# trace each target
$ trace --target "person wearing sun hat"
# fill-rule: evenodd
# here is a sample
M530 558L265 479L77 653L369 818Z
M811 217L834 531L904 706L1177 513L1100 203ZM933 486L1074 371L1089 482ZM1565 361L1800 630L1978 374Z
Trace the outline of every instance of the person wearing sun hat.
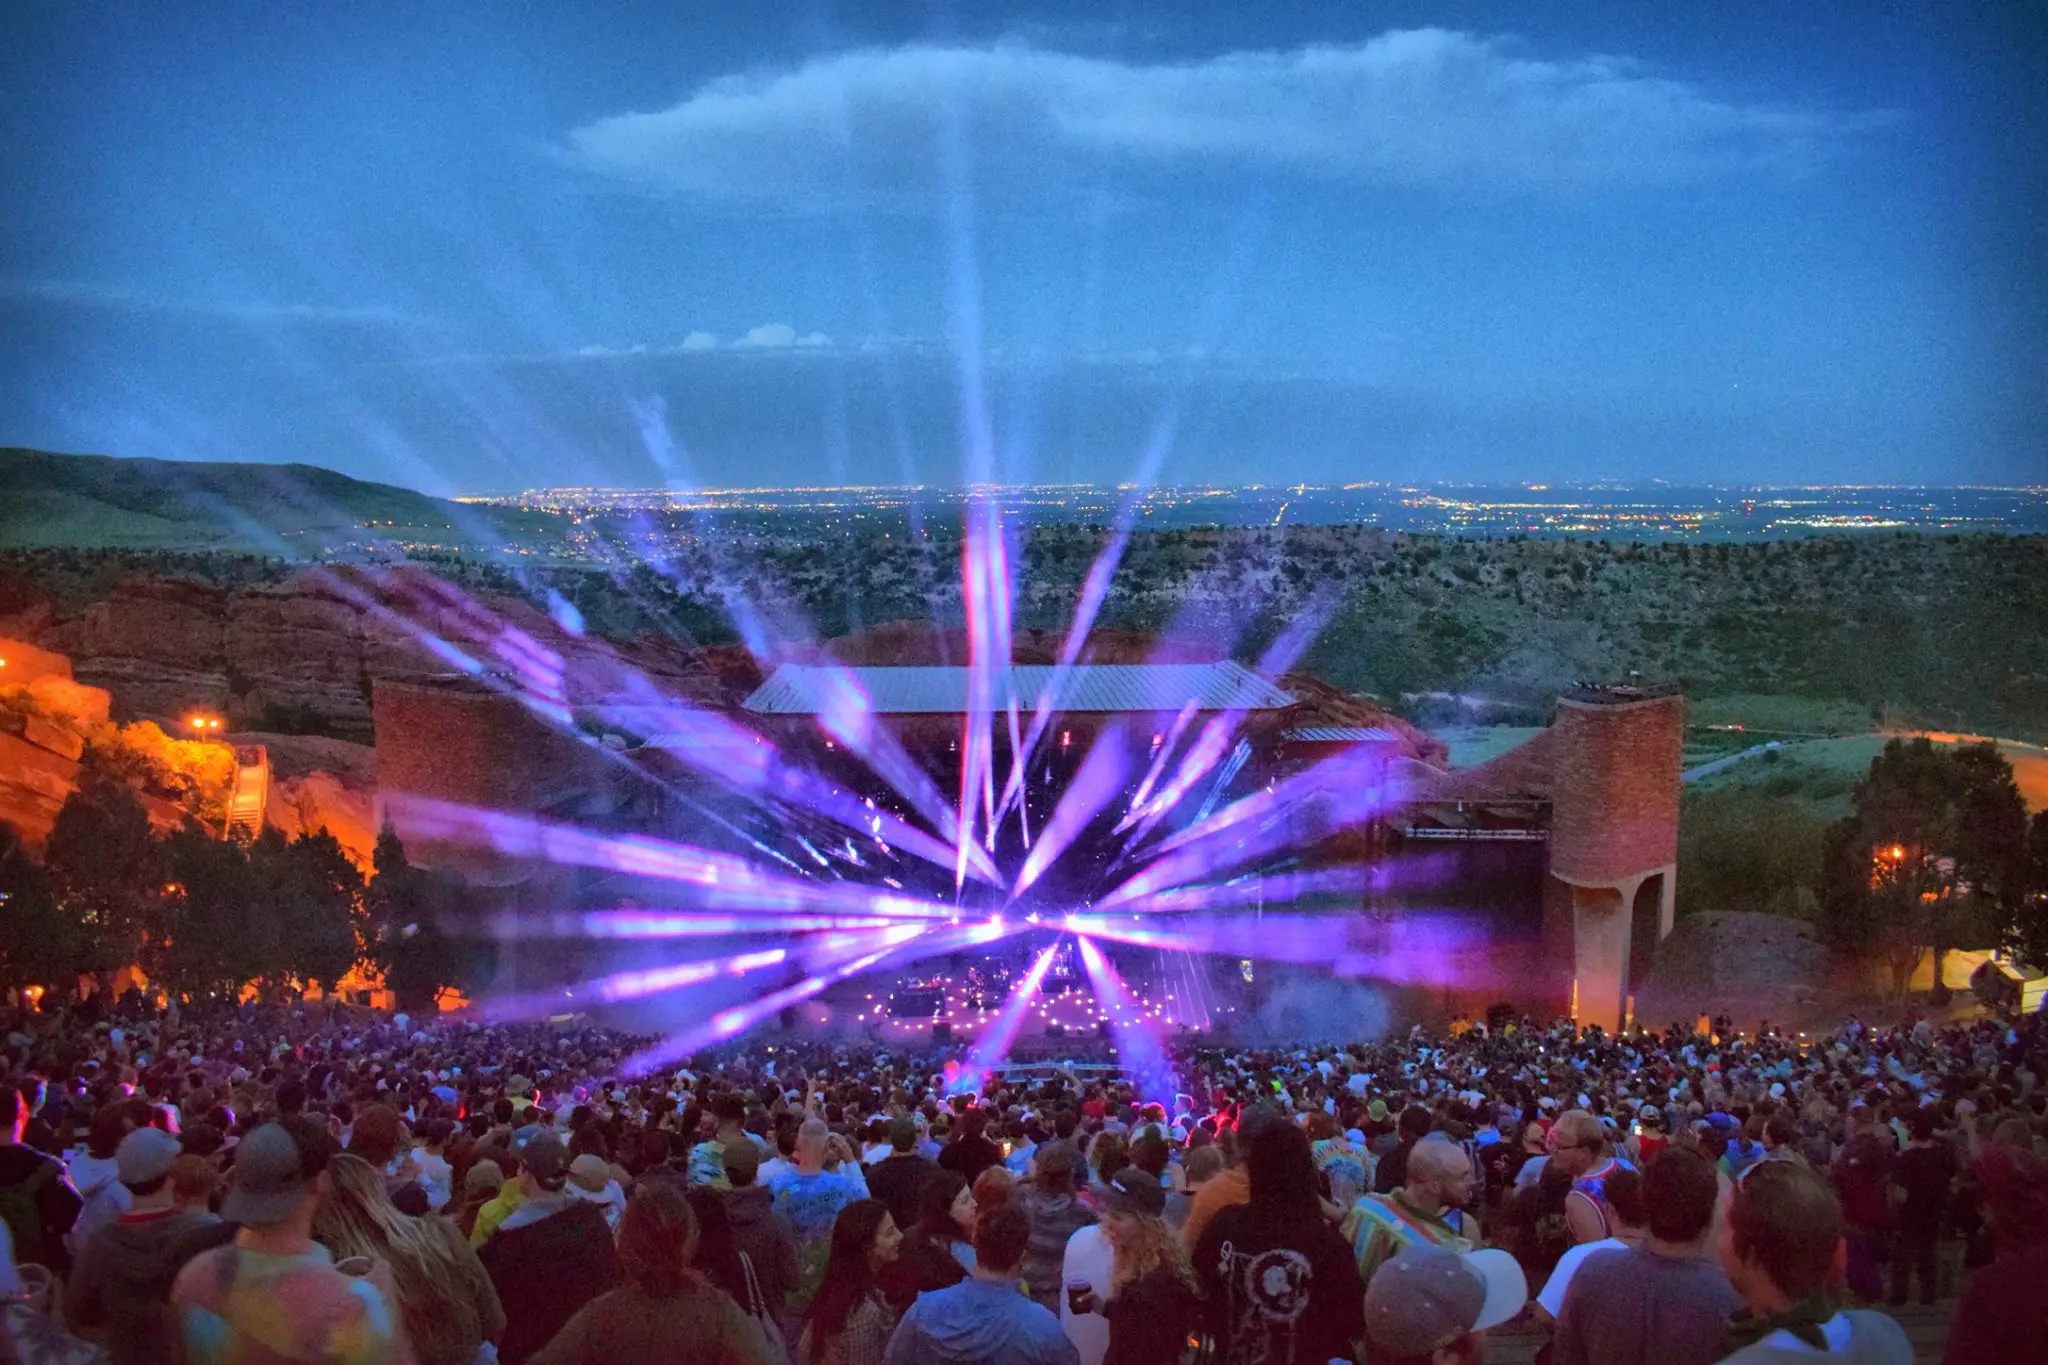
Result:
M327 1166L334 1148L324 1126L302 1117L259 1126L238 1145L233 1179L221 1211L225 1220L241 1225L233 1244L202 1253L181 1270L170 1293L171 1321L187 1365L237 1365L258 1361L320 1361L346 1365L407 1365L414 1359L401 1327L388 1267L375 1265L367 1275L349 1275L336 1268L329 1252L311 1239L313 1216L327 1188Z
M611 1176L610 1168L602 1157L588 1153L576 1157L570 1164L568 1181L564 1188L571 1198L598 1205L604 1212L608 1223L615 1234L626 1203L626 1197L622 1188Z
M1527 1279L1511 1254L1498 1248L1461 1252L1434 1246L1408 1247L1382 1266L1364 1293L1366 1365L1477 1365L1484 1357L1482 1333L1515 1317L1528 1301Z

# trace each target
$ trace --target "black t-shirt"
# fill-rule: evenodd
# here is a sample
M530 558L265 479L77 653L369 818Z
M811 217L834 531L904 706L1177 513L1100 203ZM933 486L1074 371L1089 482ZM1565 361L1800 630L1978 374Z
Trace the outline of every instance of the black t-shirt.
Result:
M1291 1216L1253 1203L1222 1208L1205 1227L1193 1258L1223 1360L1311 1363L1353 1358L1353 1343L1363 1335L1363 1288L1350 1244L1315 1209Z
M1921 1234L1936 1232L1947 1205L1951 1182L1956 1172L1955 1158L1947 1146L1936 1143L1929 1146L1914 1146L1901 1153L1892 1169L1891 1182L1905 1191L1905 1198L1899 1209L1899 1224L1902 1229Z
M1408 1159L1416 1143L1414 1139L1402 1138L1393 1149L1382 1156L1376 1169L1373 1186L1374 1193L1388 1193L1405 1185Z
M888 1207L899 1229L907 1232L915 1226L919 1211L917 1205L919 1191L925 1179L940 1168L930 1159L912 1153L891 1155L867 1169L866 1178L871 1195Z
M1177 1365L1184 1353L1189 1330L1194 1326L1199 1301L1195 1290L1171 1270L1162 1266L1140 1277L1114 1298L1098 1298L1098 1310L1109 1323L1109 1341L1102 1365Z
M508 1324L498 1347L505 1365L519 1365L549 1341L578 1310L615 1286L619 1272L611 1230L601 1209L595 1204L573 1200L536 1220L498 1228L478 1252L504 1306Z

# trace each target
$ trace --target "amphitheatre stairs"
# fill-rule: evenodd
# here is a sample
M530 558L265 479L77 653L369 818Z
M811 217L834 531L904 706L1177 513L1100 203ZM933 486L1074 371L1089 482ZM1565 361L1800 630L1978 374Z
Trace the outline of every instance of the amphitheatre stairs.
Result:
M1947 1297L1929 1308L1914 1305L1883 1309L1899 1323L1913 1346L1916 1365L1939 1365L1954 1315L1956 1300ZM1530 1323L1518 1321L1488 1333L1485 1339L1484 1365L1532 1365L1538 1352L1549 1339L1549 1331Z

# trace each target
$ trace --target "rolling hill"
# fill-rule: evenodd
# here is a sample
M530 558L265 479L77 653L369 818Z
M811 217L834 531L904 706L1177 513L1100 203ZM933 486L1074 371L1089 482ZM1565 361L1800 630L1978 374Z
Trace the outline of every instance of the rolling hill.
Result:
M380 540L476 547L509 535L545 535L551 528L546 516L471 507L301 464L248 464L170 461L67 454L0 448L0 548L114 548L144 550L245 550L304 559Z

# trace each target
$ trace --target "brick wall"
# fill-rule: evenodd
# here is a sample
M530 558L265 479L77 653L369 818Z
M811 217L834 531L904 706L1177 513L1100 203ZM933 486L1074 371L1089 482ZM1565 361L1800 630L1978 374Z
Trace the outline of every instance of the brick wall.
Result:
M1684 715L1683 698L1669 697L1622 703L1587 703L1561 699L1555 723L1549 731L1553 811L1551 867L1556 876L1580 884L1608 884L1673 863L1676 859Z

